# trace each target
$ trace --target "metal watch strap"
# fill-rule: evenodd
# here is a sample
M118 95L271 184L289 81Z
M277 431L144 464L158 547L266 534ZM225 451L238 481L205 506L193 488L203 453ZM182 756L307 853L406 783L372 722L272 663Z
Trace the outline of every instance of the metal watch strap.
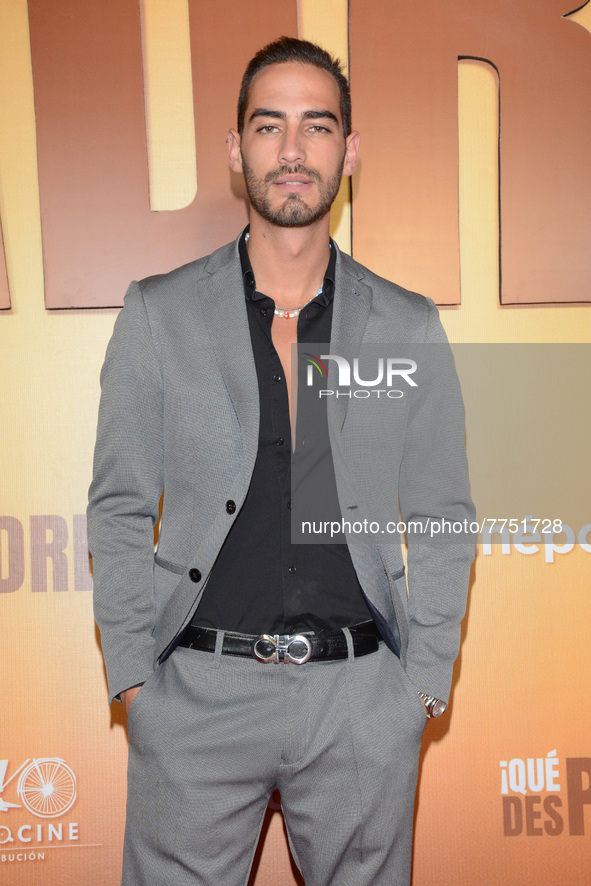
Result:
M447 704L441 700L435 697L419 691L418 694L425 706L428 718L435 718L441 716L447 708Z

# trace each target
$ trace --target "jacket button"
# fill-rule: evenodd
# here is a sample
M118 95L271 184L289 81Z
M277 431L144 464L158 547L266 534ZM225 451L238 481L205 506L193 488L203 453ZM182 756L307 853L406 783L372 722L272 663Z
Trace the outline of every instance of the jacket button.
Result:
M232 514L235 513L236 509L236 505L234 501L229 499L226 503L226 510L228 514Z
M192 581L196 583L200 581L202 576L201 577L201 572L196 568L191 568L189 571L189 577Z

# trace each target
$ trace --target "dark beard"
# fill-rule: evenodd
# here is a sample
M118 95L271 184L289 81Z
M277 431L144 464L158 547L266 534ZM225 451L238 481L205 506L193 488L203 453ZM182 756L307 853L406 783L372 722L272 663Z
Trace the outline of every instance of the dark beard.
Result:
M242 163L246 189L252 207L261 217L272 224L282 227L302 227L312 224L326 215L329 211L337 195L340 185L345 156L337 173L325 182L316 171L300 165L292 167L284 166L268 174L262 179L256 177L243 156ZM304 202L299 194L289 194L277 209L272 208L268 195L269 187L278 179L287 174L302 174L318 183L319 201L316 206L309 206Z

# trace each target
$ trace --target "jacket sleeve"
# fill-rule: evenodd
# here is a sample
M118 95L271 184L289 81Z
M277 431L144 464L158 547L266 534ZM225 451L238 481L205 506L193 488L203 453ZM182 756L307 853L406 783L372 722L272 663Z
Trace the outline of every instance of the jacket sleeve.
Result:
M408 603L409 629L406 668L409 678L417 689L447 702L451 685L453 663L458 655L460 643L460 624L465 612L471 562L474 557L474 536L467 531L457 534L448 531L431 533L431 525L440 525L442 520L469 524L476 516L471 498L465 444L465 417L462 397L452 354L435 305L428 298L428 320L424 342L419 349L419 384L411 404L399 480L399 493L401 513L406 525L422 525L426 531L408 532Z
M89 548L93 558L95 618L100 629L111 700L124 690L145 681L153 669L154 587L153 583L154 527L159 517L159 504L163 486L163 389L161 371L140 286L132 282L125 299L124 306L117 319L101 373L101 393L92 485L89 490L88 521Z

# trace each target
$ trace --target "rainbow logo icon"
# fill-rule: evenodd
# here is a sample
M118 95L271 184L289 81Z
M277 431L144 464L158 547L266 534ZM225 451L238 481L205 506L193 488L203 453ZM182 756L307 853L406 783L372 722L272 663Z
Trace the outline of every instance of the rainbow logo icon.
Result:
M326 378L328 375L328 371L324 362L316 355L305 353L304 355L307 359L308 366L307 377L307 385L310 386L313 384L313 377L314 367L320 374L321 378Z

